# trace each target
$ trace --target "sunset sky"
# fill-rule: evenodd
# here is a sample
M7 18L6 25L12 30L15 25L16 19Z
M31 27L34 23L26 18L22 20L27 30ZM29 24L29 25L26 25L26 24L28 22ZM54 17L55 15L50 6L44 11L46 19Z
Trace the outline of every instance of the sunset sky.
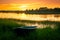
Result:
M60 0L0 0L0 10L23 10L30 9L34 9L42 7L46 7L51 8L59 7L60 9Z

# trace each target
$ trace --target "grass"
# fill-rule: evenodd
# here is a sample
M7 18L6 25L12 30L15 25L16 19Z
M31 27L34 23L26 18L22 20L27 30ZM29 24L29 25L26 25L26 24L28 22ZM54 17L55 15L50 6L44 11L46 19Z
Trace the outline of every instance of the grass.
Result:
M55 22L55 25L56 23L58 28L54 29L52 29L49 27L41 29L39 28L40 29L35 29L37 30L31 33L27 36L22 37L20 36L16 36L13 29L16 27L24 26L26 26L22 24L20 25L16 23L17 22L13 20L1 19L0 19L0 40L60 40L60 24L59 26L60 23L59 22ZM44 23L45 23L45 22L44 21ZM48 23L48 22L47 21L47 23Z

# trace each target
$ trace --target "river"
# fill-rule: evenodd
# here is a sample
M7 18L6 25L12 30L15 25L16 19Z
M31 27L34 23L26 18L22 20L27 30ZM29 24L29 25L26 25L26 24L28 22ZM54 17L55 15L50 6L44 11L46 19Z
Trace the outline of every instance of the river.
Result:
M15 13L0 13L0 18L8 18L9 19L10 18L20 20L27 20L40 21L47 21L45 20L52 21L56 21L60 22L60 14L36 14L38 15L34 14L30 14L20 13L19 14ZM51 26L52 28L56 25L52 24L52 25L47 24L49 25L44 25L36 23L32 24L34 23L23 23L27 26L39 26L36 28L45 28L47 26ZM18 23L20 23L19 21Z
M38 15L34 14L30 14L20 13L21 14L13 13L0 13L0 18L10 18L22 20L29 20L38 21L42 21L46 20L51 21L60 21L60 14L39 14L41 15L37 14Z

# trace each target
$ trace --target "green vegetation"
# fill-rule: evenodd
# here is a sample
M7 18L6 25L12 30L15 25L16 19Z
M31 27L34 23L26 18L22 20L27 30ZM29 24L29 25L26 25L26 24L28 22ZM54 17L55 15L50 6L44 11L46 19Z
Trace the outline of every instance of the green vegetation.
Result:
M60 40L60 24L59 26L60 23L59 22L54 23L56 24L57 23L57 27L59 28L53 29L52 29L49 27L41 29L39 28L40 29L35 29L37 30L31 33L27 36L22 37L20 36L16 36L14 32L14 28L17 27L22 26L26 26L22 24L22 25L17 24L16 21L12 20L2 19L0 19L0 40ZM46 23L45 21L44 23ZM47 21L47 23L48 23L48 22ZM49 21L49 23L50 23L50 22ZM52 23L53 23L53 22L52 21Z
M21 24L22 25L17 24L16 21L4 19L0 19L0 40L12 40L10 39L14 40L15 36L14 37L13 29L16 27L25 26Z

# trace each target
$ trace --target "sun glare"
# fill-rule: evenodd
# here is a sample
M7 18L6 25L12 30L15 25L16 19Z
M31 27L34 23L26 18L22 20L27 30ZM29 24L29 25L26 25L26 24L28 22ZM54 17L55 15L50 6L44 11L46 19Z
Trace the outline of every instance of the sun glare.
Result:
M28 6L26 5L21 5L20 8L22 10L26 10Z

